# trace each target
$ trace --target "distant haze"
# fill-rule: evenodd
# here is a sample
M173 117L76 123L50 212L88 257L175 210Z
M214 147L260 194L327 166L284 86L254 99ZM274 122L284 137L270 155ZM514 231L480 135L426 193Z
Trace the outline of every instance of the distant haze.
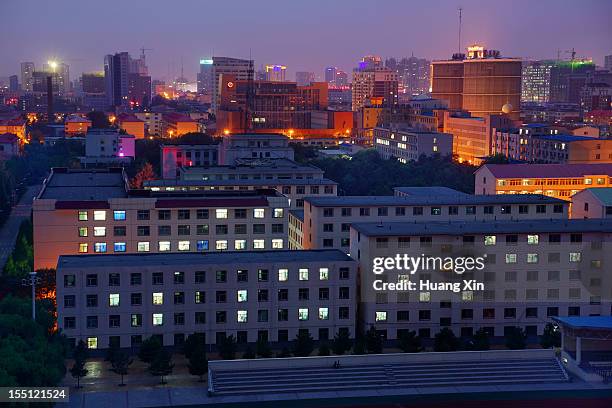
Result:
M180 76L182 58L186 77L194 81L199 59L211 55L255 58L256 68L263 64L283 64L288 66L287 79L293 80L295 71L313 71L320 80L325 66L333 65L349 72L363 55L375 54L387 57L417 56L432 59L447 58L458 49L458 6L463 8L462 46L477 42L501 51L502 55L534 59L556 58L558 49L562 58L569 58L568 50L575 48L577 57L589 57L602 66L604 55L612 54L612 0L438 0L422 1L400 0L224 0L120 0L0 0L0 76L19 74L21 61L33 61L39 69L45 61L54 58L69 63L72 80L85 71L102 71L104 54L126 51L137 57L142 46L153 49L147 52L148 65L153 78L168 79Z

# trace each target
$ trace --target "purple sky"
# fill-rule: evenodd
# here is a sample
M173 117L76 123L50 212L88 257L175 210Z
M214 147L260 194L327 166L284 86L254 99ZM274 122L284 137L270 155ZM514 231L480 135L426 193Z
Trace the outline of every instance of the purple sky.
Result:
M423 1L401 0L136 0L0 0L0 54L0 76L18 73L20 61L33 61L39 66L53 56L70 64L72 78L82 71L102 70L104 54L121 51L137 55L140 47L153 48L148 53L148 64L154 78L176 77L180 72L182 57L186 76L194 79L199 59L210 55L248 57L250 49L257 66L268 63L286 64L289 71L288 79L293 79L295 71L314 71L319 79L325 66L334 65L349 71L364 54L377 54L383 57L413 55L432 59L447 58L457 50L457 8L461 5L464 11L462 45L478 41L509 56L528 58L556 58L558 48L563 51L575 48L579 57L590 57L602 65L604 55L612 54L612 0L431 0Z

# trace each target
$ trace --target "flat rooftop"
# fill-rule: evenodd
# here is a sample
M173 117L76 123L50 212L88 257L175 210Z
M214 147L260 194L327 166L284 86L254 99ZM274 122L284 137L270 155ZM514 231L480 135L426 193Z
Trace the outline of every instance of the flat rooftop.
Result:
M612 233L612 220L598 219L548 219L544 220L487 221L434 222L424 223L406 222L368 223L354 223L350 226L365 236L397 236L442 235L489 234L548 233L569 233L573 232L580 233L597 232Z
M570 316L566 317L553 317L553 319L561 323L565 326L571 327L575 329L607 329L612 330L612 316Z
M423 196L438 195L436 196L445 195L452 195L467 196L471 195L448 187L440 186L428 186L420 187L410 186L408 187L395 187L394 191L400 192L409 195L414 196L416 195Z
M487 168L496 178L580 178L589 175L603 175L612 176L612 164L597 163L593 164L486 164L480 167L476 172L483 168Z
M522 204L559 204L568 203L562 200L542 195L534 194L480 195L459 194L423 195L417 195L409 196L339 196L307 197L303 200L315 206L323 207L364 206L375 206L379 205L386 206L435 205L467 205Z
M43 199L70 200L106 200L112 198L124 198L128 196L124 176L121 169L112 169L99 171L89 170L69 170L61 168L52 169L51 174L43 186L38 198Z
M266 186L278 184L287 185L337 185L338 183L326 178L298 179L259 179L237 180L178 180L166 179L145 181L144 184L145 188L156 187L189 187L222 186L249 186L253 185L258 186Z
M240 173L259 173L263 172L276 173L280 171L302 171L309 172L314 171L320 172L324 171L314 165L306 164L301 164L291 160L283 158L277 159L244 159L249 162L238 165L209 166L187 167L181 167L182 176L197 176L201 174L217 174Z
M305 262L324 262L355 261L342 251L329 249L330 250L289 250L267 251L232 251L201 253L172 253L128 254L88 255L61 255L58 260L58 268L120 267L155 267L163 265L202 265L225 264L280 263Z

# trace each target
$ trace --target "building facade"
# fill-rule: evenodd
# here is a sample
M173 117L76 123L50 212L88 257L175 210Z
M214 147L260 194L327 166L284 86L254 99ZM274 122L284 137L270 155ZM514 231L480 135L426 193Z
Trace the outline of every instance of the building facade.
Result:
M216 144L193 144L187 145L183 144L179 145L168 144L160 146L162 179L175 179L179 177L180 173L179 169L183 166L188 167L194 166L199 167L201 166L206 167L218 165L218 150L219 146Z
M378 127L374 129L374 144L377 151L385 159L394 158L403 163L411 161L416 161L422 156L432 156L436 155L445 156L452 156L453 152L453 136L449 134L426 131L410 128L384 128Z
M352 110L356 111L369 104L381 105L388 107L398 104L398 73L383 67L377 67L357 69L353 72L352 91Z

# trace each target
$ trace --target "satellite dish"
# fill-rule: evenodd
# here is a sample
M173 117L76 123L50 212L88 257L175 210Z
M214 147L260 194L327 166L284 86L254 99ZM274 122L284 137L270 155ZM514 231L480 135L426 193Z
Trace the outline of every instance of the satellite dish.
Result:
M513 108L512 104L508 103L507 103L503 105L501 109L502 113L506 114L510 114L512 112Z

